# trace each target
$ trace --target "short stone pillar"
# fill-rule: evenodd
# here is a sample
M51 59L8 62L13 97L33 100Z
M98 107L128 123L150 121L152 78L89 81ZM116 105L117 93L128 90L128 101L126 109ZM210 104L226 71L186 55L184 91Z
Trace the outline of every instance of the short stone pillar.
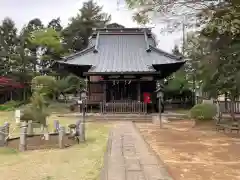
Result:
M49 139L49 135L48 126L47 124L44 128L44 139L48 141Z
M15 120L18 125L20 122L21 115L21 111L18 109L16 110L15 111Z
M62 148L60 149L64 148L64 141L65 131L65 127L63 126L62 125L59 129L59 148Z
M54 132L57 133L59 132L59 127L60 125L58 120L54 120Z
M29 136L33 136L34 133L33 128L33 123L30 119L30 121L28 121L27 132L28 137Z
M5 140L6 136L5 131L5 126L0 126L0 147L6 146L5 145Z
M25 151L27 148L27 124L28 123L24 122L21 124L20 135L20 139L19 150L21 151Z
M5 129L5 136L6 136L5 138L6 142L9 138L9 135L10 123L6 122L5 123L4 125Z

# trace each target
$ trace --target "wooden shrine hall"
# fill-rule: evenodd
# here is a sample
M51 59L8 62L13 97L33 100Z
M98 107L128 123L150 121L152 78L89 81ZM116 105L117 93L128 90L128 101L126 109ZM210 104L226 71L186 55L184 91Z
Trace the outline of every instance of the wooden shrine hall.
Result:
M82 51L64 58L63 60L57 62L60 68L71 72L79 76L87 79L87 89L88 95L87 104L89 105L98 107L102 113L146 113L148 109L157 109L156 97L155 93L156 89L156 82L160 81L179 69L185 62L181 58L165 52L157 48L156 47L156 42L151 32L151 29L145 28L126 28L118 29L96 29L91 36L88 47Z

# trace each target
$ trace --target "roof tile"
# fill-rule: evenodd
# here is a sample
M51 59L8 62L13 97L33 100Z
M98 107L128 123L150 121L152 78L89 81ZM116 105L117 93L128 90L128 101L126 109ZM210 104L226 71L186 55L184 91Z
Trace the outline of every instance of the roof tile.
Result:
M146 43L144 33L140 34L100 34L98 41L98 52L93 54L94 47L90 47L89 50L84 52L84 54L79 53L74 56L67 58L65 63L75 65L91 65L94 67L89 70L89 72L153 72L157 71L151 65L168 64L175 63L184 61L177 61L176 57L168 54L152 46L153 44L151 41L150 46L151 52L146 52Z

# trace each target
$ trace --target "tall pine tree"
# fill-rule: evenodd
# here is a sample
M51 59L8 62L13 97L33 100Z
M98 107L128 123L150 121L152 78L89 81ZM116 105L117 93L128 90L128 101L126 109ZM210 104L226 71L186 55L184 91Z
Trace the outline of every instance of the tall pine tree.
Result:
M88 43L89 40L88 40L92 33L92 29L95 28L101 28L105 27L107 23L109 23L111 18L110 15L106 14L107 13L102 12L102 7L97 5L96 3L91 0L83 3L83 7L79 10L79 12L76 17L71 18L70 22L68 26L68 27L63 30L64 39L68 49L70 49L74 51L79 51L87 47Z

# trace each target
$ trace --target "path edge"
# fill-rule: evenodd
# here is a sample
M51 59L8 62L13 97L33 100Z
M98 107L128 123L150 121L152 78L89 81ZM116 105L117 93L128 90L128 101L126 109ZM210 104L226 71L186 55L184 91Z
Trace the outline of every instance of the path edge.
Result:
M149 151L154 155L157 160L158 164L162 166L165 170L167 174L167 175L170 179L175 180L170 172L169 168L164 162L151 147L149 143L145 140L144 136L142 135L140 131L136 125L136 123L132 122L134 128L142 139Z
M100 176L100 178L98 179L103 180L108 180L108 157L109 157L111 152L112 136L113 133L112 130L113 132L112 127L108 135L108 139L107 141L106 148L103 159L103 165L101 169Z

